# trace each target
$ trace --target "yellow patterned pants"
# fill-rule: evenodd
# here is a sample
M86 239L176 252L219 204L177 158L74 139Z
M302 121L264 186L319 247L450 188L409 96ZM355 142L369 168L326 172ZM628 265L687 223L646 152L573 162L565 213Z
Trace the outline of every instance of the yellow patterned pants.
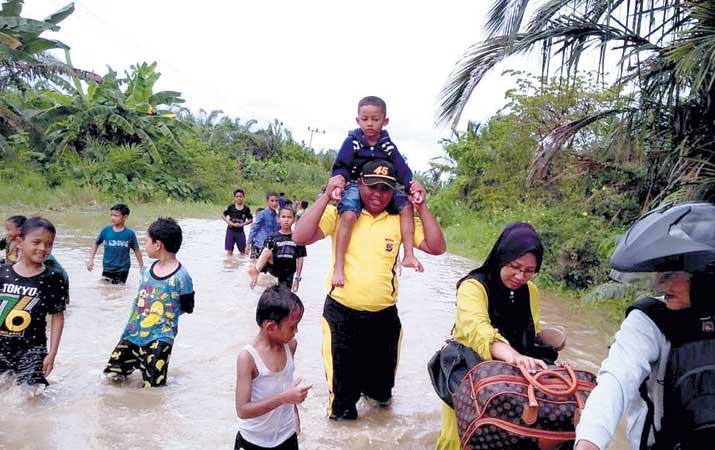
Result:
M137 369L141 372L145 388L161 386L166 385L169 359L173 345L160 341L152 341L145 345L141 346L135 344L123 338L117 345L111 355L104 373L109 374L114 373L120 375L127 376Z

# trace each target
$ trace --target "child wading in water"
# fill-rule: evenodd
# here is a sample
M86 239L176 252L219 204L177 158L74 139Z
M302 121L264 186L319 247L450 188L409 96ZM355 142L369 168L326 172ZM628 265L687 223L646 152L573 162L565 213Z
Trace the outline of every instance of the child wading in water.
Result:
M236 437L235 450L298 450L297 433L301 432L297 405L304 401L311 386L300 386L301 379L294 379L294 356L297 346L295 336L304 311L303 305L299 298L283 285L277 285L266 289L259 299L256 312L256 320L260 330L258 334L251 345L246 345L239 355L237 364L236 409L239 420L239 431Z
M244 227L249 225L254 221L249 207L244 204L245 191L237 188L234 192L234 202L225 209L221 217L227 223L227 227L225 237L225 249L228 255L232 255L234 246L238 247L239 254L243 254L246 250L246 237L244 231Z
M21 215L10 216L4 223L5 233L5 237L0 242L0 250L5 250L5 256L0 258L0 263L14 264L19 259L19 253L18 244L22 225L26 222L27 218Z
M19 249L18 245L22 226L26 223L27 219L24 215L17 215L7 218L5 225L6 236L0 242L0 250L6 250L5 258L0 257L0 264L5 263L13 266L19 259ZM49 251L44 263L47 268L57 271L62 275L68 292L69 292L69 278L67 273L63 267L59 262ZM65 302L69 305L70 299L68 294Z
M414 182L412 172L388 134L383 128L390 122L386 114L386 103L380 97L368 96L359 101L356 121L359 127L348 134L339 151L333 166L333 176L341 175L347 184L331 193L334 200L339 201L338 210L340 221L335 243L336 247L333 275L331 282L332 286L341 286L345 285L344 266L344 257L349 244L352 229L362 211L362 207L357 183L362 167L366 162L378 159L388 160L395 166L398 180L409 193ZM400 215L400 228L404 250L402 266L415 268L420 273L424 268L414 255L413 246L414 227L413 208L403 191L396 191L386 212ZM414 200L418 205L425 199L415 196ZM372 177L386 174L371 174Z
M295 215L292 209L287 206L280 209L278 220L281 229L266 239L264 248L255 265L249 266L248 272L251 279L250 285L251 289L255 288L260 273L268 271L277 278L279 283L291 288L293 292L297 292L300 283L304 257L308 256L305 246L297 245L292 241L292 226L295 221Z
M104 243L103 269L102 278L113 284L124 284L127 280L131 264L129 250L133 249L141 271L144 267L141 253L136 235L133 230L125 226L130 212L129 208L123 204L116 204L110 208L110 219L111 225L105 227L100 231L91 250L87 266L87 271L92 271L94 267L94 258L99 246Z
M256 217L251 227L248 240L248 244L250 247L250 257L253 261L259 257L263 249L265 243L265 239L274 233L278 231L279 227L277 220L277 211L279 203L279 196L274 192L269 192L266 196L266 208L260 208L257 210Z
M142 270L139 288L127 325L118 344L112 353L104 372L109 379L116 382L121 382L136 369L140 369L145 388L165 385L167 380L169 359L178 329L179 314L193 312L194 304L194 291L191 277L176 257L182 242L182 229L172 218L160 218L148 227L145 246L148 257L158 259L150 267L146 267Z
M63 329L65 304L68 293L64 278L61 273L45 266L44 262L51 252L56 232L55 228L48 220L35 216L25 222L20 231L18 247L21 258L13 265L8 264L0 266L0 373L15 371L17 384L38 385L48 385L46 378L53 369ZM50 344L48 349L46 330L48 313L51 317L50 330Z

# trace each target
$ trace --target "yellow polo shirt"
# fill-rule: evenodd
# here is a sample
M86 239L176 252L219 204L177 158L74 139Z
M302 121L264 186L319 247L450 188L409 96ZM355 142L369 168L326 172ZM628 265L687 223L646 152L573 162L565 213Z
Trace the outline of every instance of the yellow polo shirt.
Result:
M325 237L332 236L332 259L326 285L329 295L338 302L351 309L372 312L379 311L394 305L397 299L398 287L396 260L401 242L400 221L399 215L390 215L384 212L375 217L363 209L352 230L350 241L345 256L345 286L332 288L331 283L335 257L336 236L340 219L335 206L329 205L323 214L319 226ZM424 232L421 220L415 217L414 248L419 247L424 239Z

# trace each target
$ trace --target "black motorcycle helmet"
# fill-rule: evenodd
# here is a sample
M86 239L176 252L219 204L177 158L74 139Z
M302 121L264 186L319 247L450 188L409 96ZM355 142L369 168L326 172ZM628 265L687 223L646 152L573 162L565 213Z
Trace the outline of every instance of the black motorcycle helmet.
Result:
M611 256L610 264L616 273L631 272L653 272L682 271L691 273L702 272L713 272L715 268L715 205L704 202L690 202L678 204L669 203L650 211L636 221L625 234Z

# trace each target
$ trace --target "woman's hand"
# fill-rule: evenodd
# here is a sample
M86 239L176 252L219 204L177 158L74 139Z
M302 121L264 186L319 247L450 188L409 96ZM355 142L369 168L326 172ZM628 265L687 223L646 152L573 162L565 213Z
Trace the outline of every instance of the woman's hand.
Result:
M538 368L547 369L547 365L542 360L523 355L514 349L509 344L496 340L491 347L492 358L523 367L531 372L535 372Z
M535 372L539 369L547 369L547 365L542 360L517 353L509 362L523 367L531 372Z

